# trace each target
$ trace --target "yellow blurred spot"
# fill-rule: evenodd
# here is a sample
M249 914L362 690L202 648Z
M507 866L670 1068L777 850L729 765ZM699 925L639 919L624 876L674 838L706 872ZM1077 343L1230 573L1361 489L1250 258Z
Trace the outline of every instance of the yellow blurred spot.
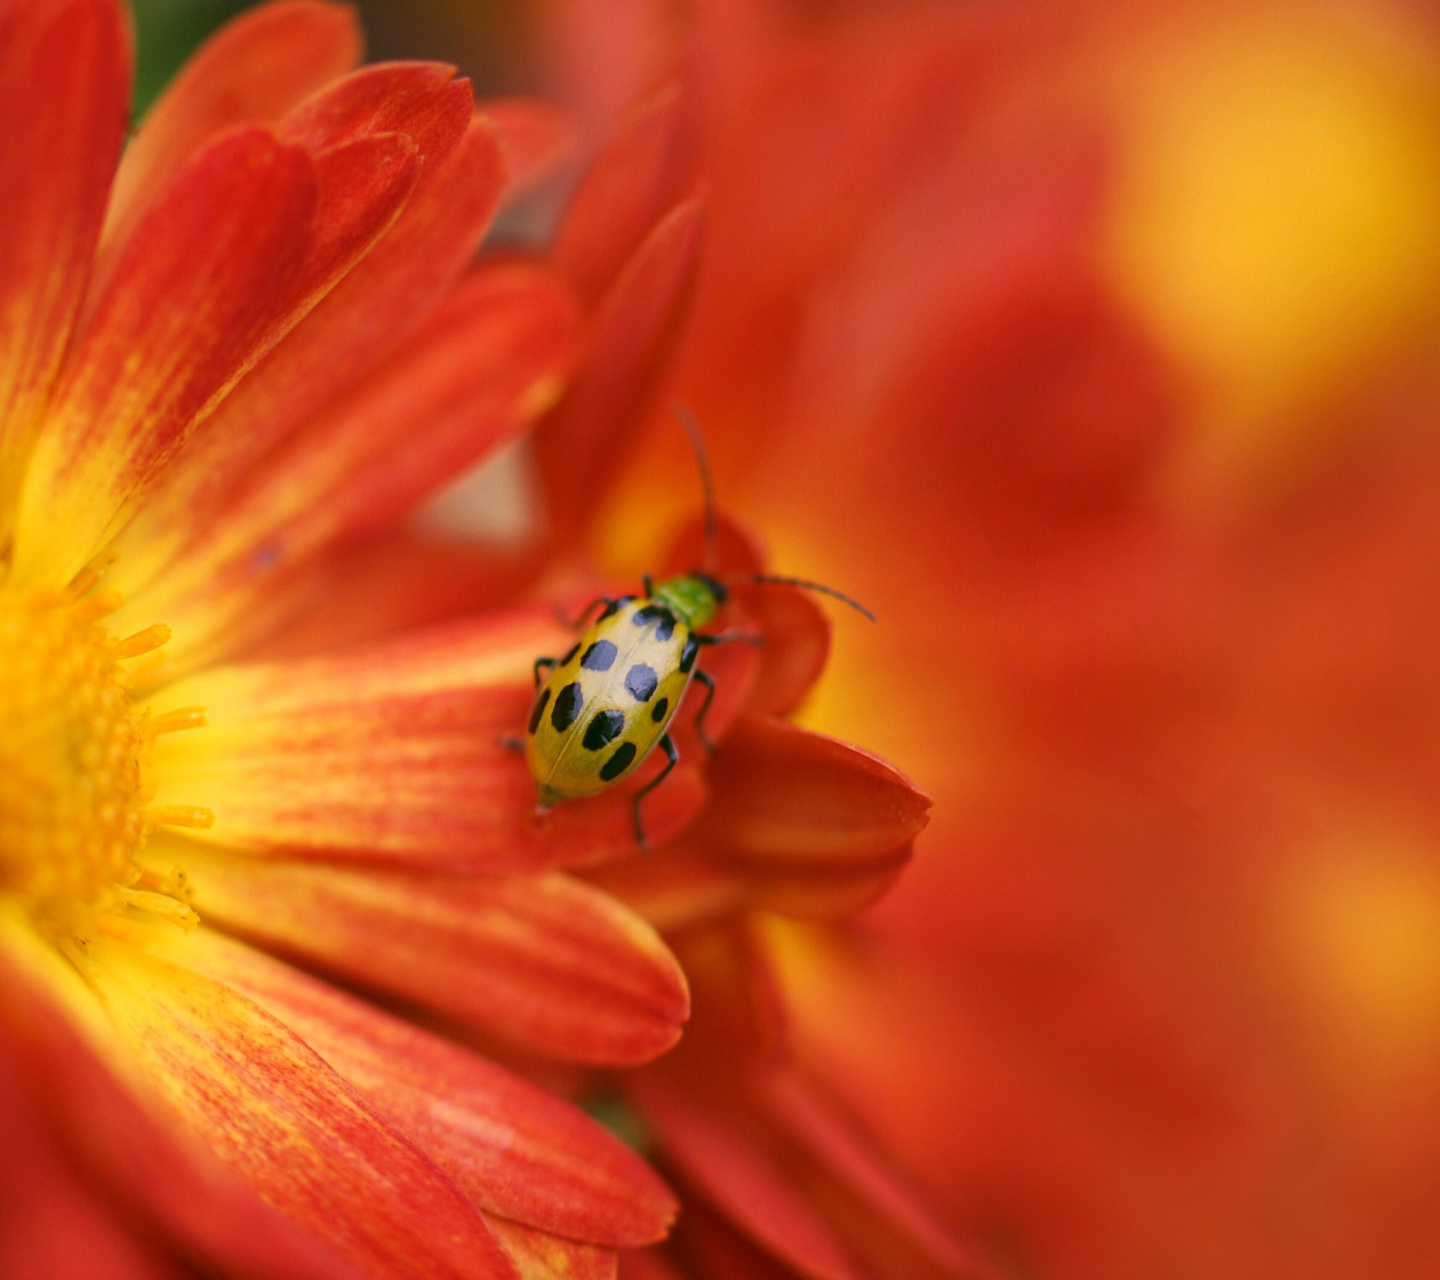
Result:
M1304 866L1291 894L1289 924L1308 1005L1321 1016L1322 1034L1340 1058L1389 1074L1440 1065L1440 869L1433 850L1414 848L1384 837L1352 840L1343 851L1324 855Z
M1434 50L1376 15L1313 7L1303 11L1243 10L1170 24L1126 50L1118 82L1122 144L1108 246L1118 284L1215 401L1210 450L1243 467L1296 443L1273 417L1262 429L1259 418L1332 388L1391 343L1436 299L1440 270L1440 74Z

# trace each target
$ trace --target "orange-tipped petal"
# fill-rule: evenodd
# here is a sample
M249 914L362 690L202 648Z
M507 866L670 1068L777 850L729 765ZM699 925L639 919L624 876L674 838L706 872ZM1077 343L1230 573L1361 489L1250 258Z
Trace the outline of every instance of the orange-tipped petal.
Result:
M614 1251L550 1235L502 1218L486 1215L486 1222L505 1248L523 1280L615 1280L618 1269L618 1258Z
M8 536L16 496L43 399L58 369L87 282L107 192L123 134L130 78L122 15L116 0L74 0L63 4L9 4L0 15L0 136L0 206L6 222L0 240L0 541Z
M543 819L535 814L535 786L523 758L505 740L523 731L533 693L531 669L535 657L560 651L572 641L547 610L529 607L443 627L340 656L298 663L214 668L168 687L152 699L155 711L192 704L207 708L205 734L169 734L154 745L158 805L207 804L216 816L204 839L259 850L297 848L320 856L493 873L592 862L636 849L630 794L661 762L648 763L632 782L583 801L566 802ZM693 768L680 767L645 802L646 831L658 843L694 817L705 790Z
M589 348L566 397L536 431L537 457L547 493L551 522L557 537L565 538L584 528L608 484L622 464L665 375L692 296L701 240L704 206L699 197L682 201L654 227L605 295L594 321Z
M776 868L831 867L867 862L906 848L926 824L930 801L895 768L869 753L779 720L751 713L739 718L707 775L718 799L697 823L696 840L739 861Z
M686 97L678 84L665 86L640 105L629 122L587 171L568 208L554 248L555 260L589 302L599 301L661 217L684 196L692 180L693 160L684 135Z
M448 1041L436 1037L256 951L211 933L204 941L205 972L248 995L294 1030L389 1120L411 1137L485 1212L574 1239L612 1246L637 1245L662 1239L678 1207L668 1189L640 1158L577 1108Z
M94 991L83 983L75 969L26 925L0 918L0 1024L28 1093L42 1109L75 1165L130 1221L166 1239L176 1252L203 1270L251 1280L361 1280L361 1273L297 1222L276 1211L203 1147L154 1093L108 1027Z
M176 460L118 544L122 557L114 572L113 583L128 592L142 586L190 538L206 527L206 517L247 475L258 459L313 418L330 400L374 370L430 314L435 304L471 259L495 209L501 173L497 141L489 127L476 119L451 151L423 152L421 176L401 215L384 237L223 403L205 432Z
M121 1038L172 1107L205 1138L223 1162L239 1170L264 1199L374 1274L389 1277L515 1280L514 1268L469 1201L416 1147L382 1121L328 1065L287 1027L233 989L123 941L99 937L91 940L84 958L85 977L97 991ZM169 949L183 957L183 939Z
M504 200L510 199L552 176L568 158L575 145L574 125L568 113L543 100L526 98L490 98L477 103L477 110L498 135L505 164Z
M394 522L442 484L519 433L552 398L569 359L578 316L571 297L552 272L520 264L500 264L475 271L382 369L300 434L219 512L208 512L206 530L150 592L138 596L114 625L122 627L137 616L164 617L176 634L175 659L234 622L253 597L336 543L354 540Z
M648 1076L635 1085L637 1097L665 1155L737 1226L808 1280L859 1280L858 1274L826 1222L759 1145L754 1134L711 1115L667 1085Z
M349 6L314 0L280 0L257 7L229 22L206 41L177 74L147 114L116 172L105 228L107 248L123 242L139 218L189 156L216 135L241 124L273 124L316 91L360 62L363 40L355 12Z
M560 874L492 880L354 869L320 864L266 861L203 851L173 841L151 857L185 866L197 885L197 908L202 915L273 949L488 1030L547 1055L583 1062L626 1065L647 1060L673 1045L688 1014L688 991L676 960L649 926L606 895Z

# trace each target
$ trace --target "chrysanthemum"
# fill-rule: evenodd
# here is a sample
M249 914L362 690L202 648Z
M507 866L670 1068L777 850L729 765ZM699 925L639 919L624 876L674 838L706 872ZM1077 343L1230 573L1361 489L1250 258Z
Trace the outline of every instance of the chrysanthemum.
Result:
M659 1239L674 1213L672 1196L642 1162L581 1113L458 1042L585 1064L637 1064L673 1045L689 1006L681 968L649 925L596 887L552 869L634 850L628 795L570 804L537 825L530 776L503 740L524 722L531 661L560 640L553 603L519 604L404 633L513 591L544 559L488 556L386 530L438 486L548 414L538 458L558 535L604 492L597 461L652 392L695 262L699 205L687 197L653 213L628 197L626 151L599 166L573 204L552 263L474 255L498 204L552 159L562 131L542 107L475 103L449 67L411 62L354 70L359 40L348 10L307 0L262 7L220 33L184 70L122 152L130 63L119 0L4 0L0 15L0 704L0 1274L152 1275L184 1265L243 1275L598 1276L614 1274L614 1250ZM746 653L725 716L757 715L792 697L797 636L779 592L764 654ZM649 800L645 819L659 844L703 803L699 753ZM857 766L837 743L815 798Z

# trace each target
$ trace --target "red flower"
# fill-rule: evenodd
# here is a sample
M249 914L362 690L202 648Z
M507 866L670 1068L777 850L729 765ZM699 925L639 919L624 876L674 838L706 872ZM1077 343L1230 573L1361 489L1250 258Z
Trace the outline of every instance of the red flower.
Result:
M689 1010L687 982L670 950L637 914L564 869L634 851L628 786L533 820L533 781L503 739L525 722L532 660L564 639L552 600L515 603L515 592L568 548L564 528L600 482L585 470L615 423L653 397L694 268L700 204L685 193L636 225L619 190L577 198L554 263L475 253L499 205L555 163L566 130L548 107L517 101L478 104L449 66L403 62L356 69L360 38L348 9L302 0L257 8L220 32L193 58L121 153L130 75L124 16L116 0L7 0L0 8L0 172L7 219L0 257L0 1010L0 1274L151 1275L191 1266L241 1275L598 1276L614 1273L616 1251L662 1238L676 1204L645 1164L587 1117L476 1051L605 1067L642 1063L674 1044ZM545 468L559 535L546 547L492 554L397 526L418 501L547 416ZM652 840L673 836L704 804L702 752L646 808ZM775 616L756 689L774 689L810 619ZM835 747L831 768L852 769L859 754Z

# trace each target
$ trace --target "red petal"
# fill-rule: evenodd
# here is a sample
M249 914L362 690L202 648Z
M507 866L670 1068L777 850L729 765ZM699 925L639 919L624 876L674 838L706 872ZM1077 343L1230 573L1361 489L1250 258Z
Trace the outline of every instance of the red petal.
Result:
M683 839L666 846L661 857L640 856L619 860L583 872L585 880L625 903L659 931L666 933L738 913L750 902L750 875L721 864Z
M123 1040L170 1104L265 1200L373 1273L396 1277L516 1280L513 1267L470 1203L416 1148L382 1121L310 1048L278 1021L230 988L123 942L97 937L89 941L84 968ZM183 961L186 940L178 939L166 950Z
M268 450L309 421L340 392L374 370L428 314L473 255L494 210L501 174L496 141L489 129L477 120L448 155L425 154L420 180L395 225L336 287L228 397L204 433L177 459L119 543L122 555L113 575L114 583L127 592L142 586L205 523L205 519Z
M554 249L555 262L571 278L587 301L596 302L604 295L659 219L685 195L692 180L693 157L683 135L685 99L678 85L664 87L640 106L626 128L614 139L587 172L570 203Z
M353 540L394 522L449 479L519 433L552 394L569 358L576 321L574 302L551 273L516 263L477 270L439 309L427 325L378 372L282 449L220 512L208 511L206 532L150 591L135 598L114 625L122 627L138 616L162 617L174 629L177 661L187 647L204 644L215 631L230 627L258 593L336 543Z
M575 144L574 126L568 114L544 100L524 98L491 98L477 103L477 109L499 137L506 173L503 199L509 200L550 177L567 159Z
M276 130L280 137L316 151L362 137L398 132L410 139L420 154L438 161L447 155L465 132L473 112L474 100L468 81L455 79L455 68L446 64L426 62L387 62L361 68L304 102L284 117Z
M926 824L929 801L899 771L867 752L769 717L746 713L737 722L707 775L717 795L693 833L699 843L741 861L771 866L832 868L852 862L865 863L906 847Z
M159 1234L204 1270L256 1280L349 1280L358 1276L341 1257L266 1204L215 1160L142 1083L126 1085L135 1068L134 1062L103 1063L79 1028L83 1022L93 1037L95 1021L104 1019L93 992L82 984L73 967L31 932L5 929L0 950L0 1024L30 1093L41 1103L76 1165L141 1229ZM113 1053L118 1049L107 1036L102 1045Z
M805 1082L790 1070L777 1068L760 1077L759 1089L777 1117L803 1146L814 1167L813 1181L825 1186L815 1194L831 1207L830 1219L853 1253L879 1274L929 1275L951 1277L974 1277L981 1273L976 1261L934 1219L903 1182Z
M293 1029L390 1121L414 1140L484 1211L575 1240L614 1246L647 1243L663 1238L677 1208L673 1197L646 1163L578 1109L460 1047L421 1030L242 945L212 936L207 942L206 972L251 997Z
M599 860L636 849L630 796L653 772L649 763L634 780L590 799L562 804L543 822L534 815L535 788L523 758L504 739L523 731L533 691L530 673L534 658L570 643L569 634L542 608L520 609L403 638L340 657L298 663L212 669L167 688L151 701L155 710L182 705L205 706L209 725L203 734L171 734L157 740L154 759L158 804L206 804L217 817L204 838L259 849L298 847L335 857L496 873ZM661 841L693 816L703 799L703 786L693 769L680 768L644 802L650 837Z
M128 49L119 5L112 0L78 0L65 4L10 4L0 18L0 196L6 224L0 239L0 540L8 537L14 504L41 403L58 369L85 288L109 184L123 134L129 91Z
M703 222L703 202L692 198L676 206L651 232L605 295L595 319L589 350L565 399L536 432L537 458L547 489L550 516L557 540L569 539L584 526L621 465L666 372L693 290Z
M670 1088L647 1076L635 1088L647 1120L653 1127L663 1150L724 1214L758 1242L809 1280L860 1280L823 1219L755 1144L750 1133L716 1120Z
M139 1233L91 1187L85 1184L67 1160L51 1135L42 1128L31 1100L21 1091L7 1061L0 1055L0 1276L28 1280L77 1280L81 1277L99 1276L111 1280L179 1279L179 1268L142 1245Z
M245 657L269 661L308 658L496 607L515 598L541 567L538 549L511 550L436 535L402 526L328 559L322 583L288 624Z
M318 0L281 0L255 8L226 24L199 48L159 97L126 150L116 176L106 222L105 242L111 247L122 243L143 213L189 156L216 135L241 124L273 124L312 93L360 62L363 39L355 13L348 5L322 3Z
M673 1045L688 1014L688 996L680 967L652 929L620 905L594 889L557 874L496 880L391 873L204 853L175 843L148 857L183 863L197 884L197 908L204 916L284 953L486 1029L549 1056L584 1062L626 1064L648 1060Z
M183 170L131 239L70 367L32 459L17 525L15 579L64 583L121 526L168 459L213 405L318 298L383 229L412 187L417 166L411 145L399 136L365 138L310 158L258 129L248 129L215 144Z

